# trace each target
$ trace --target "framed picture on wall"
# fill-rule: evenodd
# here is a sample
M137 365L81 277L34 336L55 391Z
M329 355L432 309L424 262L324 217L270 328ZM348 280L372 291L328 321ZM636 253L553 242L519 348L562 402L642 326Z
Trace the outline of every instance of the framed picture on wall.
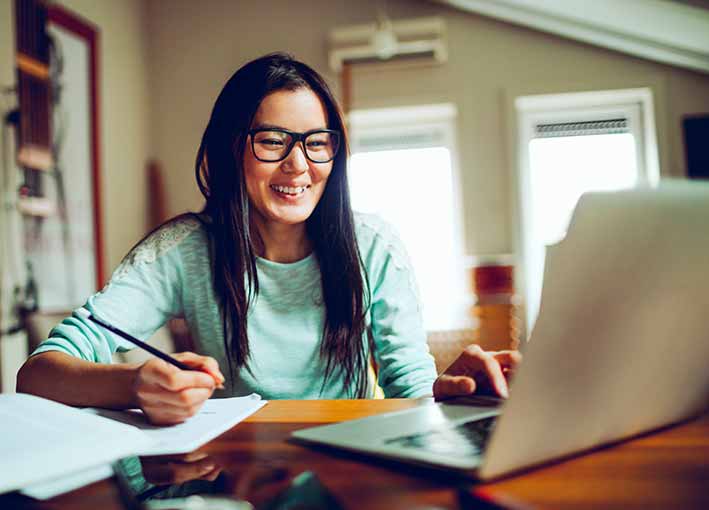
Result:
M101 214L99 76L99 34L97 28L59 5L49 5L46 30L50 40L50 67L53 109L52 118L52 150L54 158L54 167L47 178L46 194L56 205L56 213L45 218L33 228L26 229L25 248L36 284L39 310L47 312L72 309L83 304L86 298L98 290L104 283L104 264Z

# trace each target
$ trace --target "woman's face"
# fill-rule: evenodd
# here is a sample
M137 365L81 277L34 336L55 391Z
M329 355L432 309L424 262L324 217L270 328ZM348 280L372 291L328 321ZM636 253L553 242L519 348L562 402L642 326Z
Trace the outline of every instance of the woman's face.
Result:
M301 142L296 143L286 158L277 162L265 162L257 160L252 150L251 136L249 136L244 154L244 169L247 192L255 213L262 222L290 225L303 224L312 213L323 193L333 165L332 161L325 163L315 163L307 159ZM301 88L293 91L283 90L274 92L265 97L258 108L251 129L269 128L282 129L299 133L320 129L327 129L327 112L320 98L309 88Z

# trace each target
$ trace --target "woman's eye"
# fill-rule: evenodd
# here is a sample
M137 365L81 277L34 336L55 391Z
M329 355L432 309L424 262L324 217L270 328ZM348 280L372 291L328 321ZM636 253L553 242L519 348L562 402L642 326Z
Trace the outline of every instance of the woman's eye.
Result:
M309 148L313 148L318 149L316 148L321 148L327 145L327 142L323 140L312 140L314 141L309 141L307 145L308 145Z
M263 145L270 146L282 146L283 144L284 143L280 140L276 139L262 139L264 140L259 140L258 143Z

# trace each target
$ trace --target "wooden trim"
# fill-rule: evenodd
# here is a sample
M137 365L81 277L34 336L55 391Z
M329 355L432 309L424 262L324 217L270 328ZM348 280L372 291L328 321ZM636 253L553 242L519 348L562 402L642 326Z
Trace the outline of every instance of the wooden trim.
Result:
M343 113L347 116L351 110L352 92L351 65L345 61L342 65L341 76L341 81L342 107Z
M51 170L53 166L53 158L50 150L38 146L25 144L18 150L17 161L20 165L31 168L36 170L47 171Z
M48 21L57 25L88 41L97 41L99 34L99 29L89 21L57 4L52 4L48 6Z
M45 81L49 80L49 66L25 54L18 52L16 55L16 64L19 69L28 74L38 79Z
M104 239L102 227L101 158L100 146L101 136L101 121L99 95L100 80L99 67L100 36L98 28L86 20L56 4L50 4L48 8L48 21L72 33L85 40L89 51L89 73L91 144L92 180L92 186L94 214L94 226L96 274L96 288L101 289L105 283L105 270Z

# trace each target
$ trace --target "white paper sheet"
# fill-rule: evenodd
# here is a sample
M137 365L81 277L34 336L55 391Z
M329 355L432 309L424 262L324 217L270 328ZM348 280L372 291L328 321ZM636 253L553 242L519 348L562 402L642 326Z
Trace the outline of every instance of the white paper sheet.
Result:
M151 438L136 428L91 414L56 402L25 394L1 394L0 399L0 493L15 490L41 481L55 479L65 475L105 464L134 453L136 449L144 449L152 442Z
M28 486L19 491L24 495L41 500L46 500L58 495L77 489L84 486L113 476L113 470L110 464L107 464L79 471L70 475Z
M134 453L138 456L160 455L189 453L232 427L261 408L266 402L255 393L248 396L220 399L211 399L205 402L203 406L197 414L185 422L177 425L164 427L156 426L149 424L141 410L133 410L125 412L102 409L90 409L101 416L133 426L141 430L151 438L152 442Z
M261 408L267 403L254 394L244 397L208 400L194 417L179 425L164 427L151 426L139 410L125 412L100 409L78 409L34 396L23 394L0 395L0 494L26 487L28 495L46 498L71 490L106 476L101 467L121 458L134 455L156 455L188 453L221 434Z

